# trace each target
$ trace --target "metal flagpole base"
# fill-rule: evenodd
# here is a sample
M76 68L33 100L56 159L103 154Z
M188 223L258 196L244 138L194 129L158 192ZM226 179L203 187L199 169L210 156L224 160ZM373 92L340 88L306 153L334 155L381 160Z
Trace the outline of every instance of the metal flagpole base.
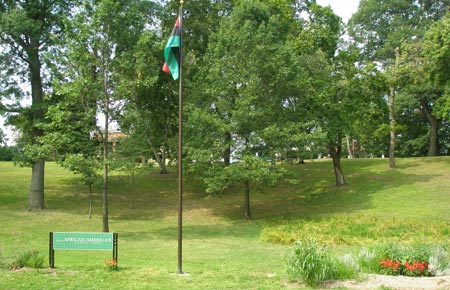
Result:
M170 275L175 275L181 277L189 277L192 275L189 273L173 273Z

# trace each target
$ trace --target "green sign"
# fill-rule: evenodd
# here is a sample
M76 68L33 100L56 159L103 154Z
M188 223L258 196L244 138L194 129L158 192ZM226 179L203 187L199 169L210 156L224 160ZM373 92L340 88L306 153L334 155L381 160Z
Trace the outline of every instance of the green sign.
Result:
M113 233L88 233L66 232L53 232L53 249L56 250L113 250Z

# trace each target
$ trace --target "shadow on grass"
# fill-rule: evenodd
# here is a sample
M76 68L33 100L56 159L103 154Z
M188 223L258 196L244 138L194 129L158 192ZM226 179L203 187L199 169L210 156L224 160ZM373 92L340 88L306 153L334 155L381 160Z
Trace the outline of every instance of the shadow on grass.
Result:
M258 238L260 233L256 226L254 225L242 223L234 223L230 225L219 224L221 225L195 225L183 224L183 240L218 239L227 239L232 238L253 240ZM178 228L176 224L172 226L155 227L140 231L124 231L120 233L121 239L138 240L164 240L177 241L178 237Z
M373 196L406 185L430 182L440 174L428 169L429 164L446 162L450 159L419 158L397 159L398 170L388 170L388 159L366 159L342 160L342 165L348 186L338 187L334 185L334 175L331 160L308 162L303 165L293 165L288 167L298 181L296 185L281 183L274 187L252 184L250 188L252 216L255 220L278 218L297 218L355 212L370 209L374 206L372 202ZM176 174L161 175L148 173L138 177L136 191L133 195L133 209L129 209L131 195L129 181L126 176L113 175L110 179L109 190L109 218L121 220L150 220L176 216L178 201ZM238 184L221 195L207 196L198 181L185 180L184 210L193 214L194 220L212 216L234 221L242 221L244 217L244 196L242 186ZM87 215L89 202L88 187L80 184L80 179L59 177L55 182L46 183L46 202L51 210L64 211L71 214ZM98 189L94 196L94 211L101 215L102 197ZM0 198L7 203L15 203L19 201L16 195L7 195ZM202 211L198 215L194 213Z

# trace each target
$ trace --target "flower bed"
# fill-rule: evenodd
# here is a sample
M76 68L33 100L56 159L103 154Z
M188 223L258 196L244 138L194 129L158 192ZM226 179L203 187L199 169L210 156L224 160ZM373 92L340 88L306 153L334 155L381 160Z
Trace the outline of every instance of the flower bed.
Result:
M428 266L429 265L427 261L414 261L410 262L406 261L400 262L402 261L397 261L386 258L381 260L380 267L381 265L380 273L390 275L402 275L414 277L425 276L430 276L430 272Z

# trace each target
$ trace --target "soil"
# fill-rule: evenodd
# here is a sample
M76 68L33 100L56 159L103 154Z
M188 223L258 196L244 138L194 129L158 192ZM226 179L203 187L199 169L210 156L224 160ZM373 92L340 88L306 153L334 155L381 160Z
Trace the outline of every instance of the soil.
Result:
M381 290L379 289L399 290L450 290L450 276L426 277L417 277L393 276L369 274L358 280L350 280L330 281L321 286L326 289L341 288L353 290Z

